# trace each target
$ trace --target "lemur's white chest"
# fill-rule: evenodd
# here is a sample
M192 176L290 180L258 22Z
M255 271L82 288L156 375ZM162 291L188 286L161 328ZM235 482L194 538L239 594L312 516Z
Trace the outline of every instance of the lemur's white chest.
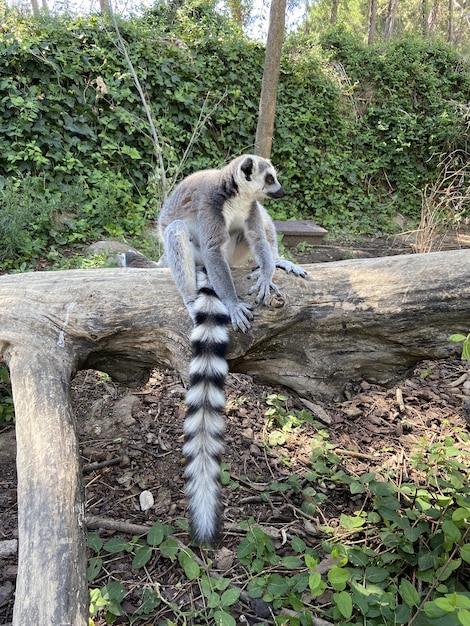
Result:
M229 237L222 247L221 251L231 266L239 265L244 263L249 253L249 246L246 237L247 226L246 222L252 209L252 205L254 201L252 197L248 198L242 196L228 201L223 206L222 212Z
M236 197L225 202L222 211L227 231L230 233L235 231L244 230L245 228L245 223L249 216L252 207L253 199L249 199L244 197Z

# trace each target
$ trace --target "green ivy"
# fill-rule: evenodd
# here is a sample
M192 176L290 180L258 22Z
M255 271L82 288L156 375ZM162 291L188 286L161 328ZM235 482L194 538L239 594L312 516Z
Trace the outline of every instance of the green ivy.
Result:
M464 110L470 84L468 64L447 45L414 39L402 40L386 46L368 47L340 28L327 29L319 40L297 32L287 41L282 62L272 159L288 192L286 200L269 207L275 217L309 217L326 227L373 234L391 230L396 211L418 218L423 187L436 179L440 154L467 147L467 125ZM105 236L139 237L158 211L162 179L143 104L116 38L114 26L104 17L45 17L38 19L7 11L0 30L0 181L7 190L24 187L26 178L43 181L43 199L55 198L67 206L67 218L58 239L72 245ZM171 182L195 170L220 165L228 158L253 149L265 48L247 39L230 19L218 13L212 0L192 0L181 5L160 3L140 16L119 20L119 28L140 81L157 127L166 178ZM33 214L31 227L41 233L34 242L0 232L2 248L17 246L1 266L15 265L15 253L28 259L55 241L55 207ZM185 162L181 163L202 112L203 122ZM75 208L67 196L76 196Z

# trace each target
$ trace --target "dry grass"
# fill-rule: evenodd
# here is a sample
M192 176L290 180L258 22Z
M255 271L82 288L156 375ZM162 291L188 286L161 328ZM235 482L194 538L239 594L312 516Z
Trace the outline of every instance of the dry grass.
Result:
M451 228L458 228L463 221L468 218L470 206L470 155L460 150L451 153L441 160L439 177L433 185L426 187L422 195L422 207L420 224L415 234L415 241L413 245L416 252L429 252L441 249L446 235Z

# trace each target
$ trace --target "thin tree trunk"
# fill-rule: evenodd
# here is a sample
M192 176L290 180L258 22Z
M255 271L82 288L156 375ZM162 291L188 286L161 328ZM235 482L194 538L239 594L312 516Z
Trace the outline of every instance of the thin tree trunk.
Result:
M423 38L427 38L429 34L429 11L428 0L421 0L421 10L422 30Z
M336 24L337 20L339 5L339 0L332 0L332 5L330 18L330 22L332 25Z
M387 14L384 31L384 40L388 43L391 39L393 34L396 16L398 4L399 0L389 0Z
M110 0L99 0L100 8L100 10L103 15L108 14L112 13L111 12Z
M259 114L255 142L255 153L265 158L269 158L271 154L276 106L278 84L279 80L281 55L284 38L285 22L286 0L271 0L270 18L263 75L259 109Z
M448 26L447 41L452 44L454 41L454 0L448 0Z
M376 31L377 6L377 0L370 0L369 5L368 33L368 45L373 45Z

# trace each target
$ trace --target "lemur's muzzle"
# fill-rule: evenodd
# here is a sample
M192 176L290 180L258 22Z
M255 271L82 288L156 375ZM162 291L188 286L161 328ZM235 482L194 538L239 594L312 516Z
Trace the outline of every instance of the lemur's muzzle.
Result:
M286 194L282 186L280 186L278 190L273 192L270 192L267 194L269 198L276 199L278 199L283 198Z

